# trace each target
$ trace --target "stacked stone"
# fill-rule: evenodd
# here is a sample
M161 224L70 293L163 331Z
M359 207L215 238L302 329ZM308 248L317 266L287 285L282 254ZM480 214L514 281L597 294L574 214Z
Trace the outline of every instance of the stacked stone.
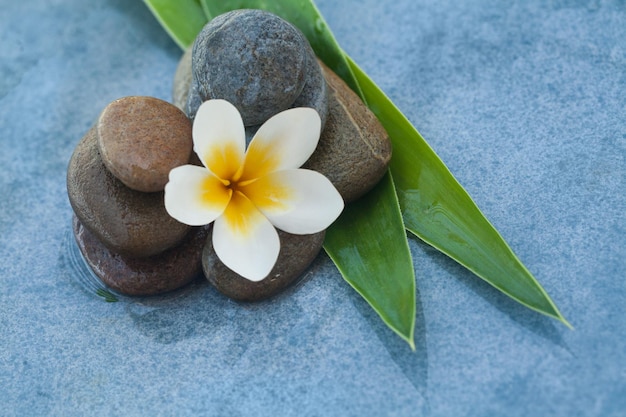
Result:
M74 233L80 249L88 263L105 284L120 292L131 295L150 295L172 290L188 283L201 272L200 254L207 232L200 228L192 228L178 222L169 216L164 207L163 191L170 170L189 161L192 151L191 123L184 113L169 103L150 97L126 97L113 102L104 109L95 125L80 141L70 160L67 175L68 196L75 214Z
M193 119L200 104L209 99L225 99L234 105L239 111L246 127L258 126L275 114L292 107L311 107L318 111L324 125L327 113L327 93L324 78L311 46L299 30L284 20L270 13L258 10L236 10L216 17L205 26L195 40L191 54L191 64L186 67L191 70L190 85L184 98L187 115Z
M308 42L298 29L274 15L260 10L238 10L216 17L203 28L192 48L184 54L176 71L173 93L174 106L156 99L144 97L128 97L112 103L104 110L98 121L77 146L68 168L68 193L75 213L74 230L80 249L93 270L106 284L123 293L135 295L149 295L172 290L186 284L200 271L221 293L238 300L253 301L273 296L298 280L323 247L324 232L308 235L292 235L279 230L280 252L275 267L264 280L257 282L247 280L226 267L213 251L210 227L193 228L180 224L168 215L164 208L163 189L171 168L188 163L201 164L192 150L191 123L200 104L209 99L229 100L241 113L249 139L264 121L283 110L296 107L312 107L320 114L323 128L317 149L303 167L321 172L333 183L346 202L355 200L373 187L385 174L392 153L387 134L373 114L338 76L318 61Z

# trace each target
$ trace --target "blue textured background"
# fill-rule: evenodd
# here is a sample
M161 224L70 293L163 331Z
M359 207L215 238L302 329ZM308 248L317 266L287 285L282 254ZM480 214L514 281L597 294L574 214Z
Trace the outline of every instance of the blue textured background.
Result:
M419 287L415 353L385 327L365 303L344 283L327 256L319 256L302 285L269 302L241 305L227 300L203 282L168 297L106 303L80 286L67 263L65 238L70 228L71 211L65 192L65 168L74 147L107 103L125 95L151 95L169 100L173 74L180 52L139 0L0 1L0 415L180 416L626 416L626 183L626 14L624 1L426 1L320 0L318 4L341 44L414 123L574 325L574 331L512 302L442 255L416 240L410 240Z

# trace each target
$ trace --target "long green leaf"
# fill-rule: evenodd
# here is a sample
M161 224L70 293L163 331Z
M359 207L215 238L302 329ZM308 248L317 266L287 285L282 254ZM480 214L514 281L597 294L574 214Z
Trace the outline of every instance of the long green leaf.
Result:
M372 110L377 116L389 134L393 144L394 151L390 167L395 179L396 189L407 230L460 263L505 294L532 309L557 319L570 326L542 287L516 256L501 236L485 217L467 193L432 149L406 118L374 83L353 61L348 60Z
M372 190L362 198L349 205L337 221L327 231L324 248L335 263L347 282L369 303L387 325L415 349L413 336L416 308L414 270L406 240L397 235L405 233L391 174L387 173L383 180Z
M172 38L183 50L190 46L201 29L206 24L207 20L204 16L199 0L144 0L144 2L165 30Z

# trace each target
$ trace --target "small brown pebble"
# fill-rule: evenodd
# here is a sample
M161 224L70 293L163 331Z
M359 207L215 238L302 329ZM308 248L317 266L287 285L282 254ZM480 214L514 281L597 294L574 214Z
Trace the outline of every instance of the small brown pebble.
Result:
M67 189L70 202L75 213L83 225L97 236L99 240L112 250L129 256L140 257L155 255L179 244L191 228L175 220L165 210L163 192L146 193L133 190L127 187L106 169L99 154L96 135L96 130L94 126L78 144L70 160L67 173Z
M316 234L306 235L293 235L279 230L280 245L280 252L275 266L266 278L258 282L254 282L242 277L228 268L220 261L215 252L212 243L211 234L206 241L202 256L202 263L205 276L212 285L223 294L233 299L243 301L256 301L268 298L276 295L299 280L304 272L320 251L324 241L325 231Z
M168 180L168 176L171 169L187 163L193 147L191 123L183 111L164 101L151 97L132 96L119 99L109 104L101 114L97 124L98 145L103 162L109 171L129 188L144 192L153 192L162 191Z
M194 228L183 243L156 256L141 258L130 258L114 252L107 248L90 232L82 225L75 215L73 221L73 230L78 246L86 261L93 271L107 286L121 293L134 296L153 295L175 290L189 283L195 278L199 276L202 270L201 261L202 250L207 234L206 228Z
M327 121L316 150L303 167L317 171L325 175L335 186L346 202L352 201L363 195L377 184L385 173L391 158L391 144L386 132L376 117L344 81L325 65L321 63L328 86L329 111Z

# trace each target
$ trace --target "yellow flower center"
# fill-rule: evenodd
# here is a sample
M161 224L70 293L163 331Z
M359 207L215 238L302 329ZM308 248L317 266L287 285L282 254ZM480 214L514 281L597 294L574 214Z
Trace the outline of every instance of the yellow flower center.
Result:
M233 230L245 235L251 231L250 225L256 224L256 217L260 215L259 209L271 210L284 209L286 201L292 193L288 187L262 178L275 169L279 163L279 159L272 155L271 149L260 146L254 146L249 149L242 164L236 146L230 143L225 146L215 146L209 149L204 159L210 170L215 176L208 177L202 184L201 196L203 203L212 206L220 202L227 203L224 215Z

